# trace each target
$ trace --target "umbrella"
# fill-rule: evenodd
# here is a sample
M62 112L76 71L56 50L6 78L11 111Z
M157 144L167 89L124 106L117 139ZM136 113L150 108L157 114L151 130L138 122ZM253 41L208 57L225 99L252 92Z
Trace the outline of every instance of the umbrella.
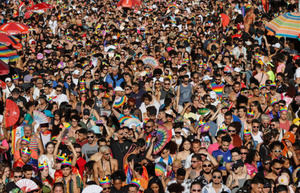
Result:
M273 32L278 36L290 38L298 39L298 38L300 31L300 14L299 12L297 13L286 13L274 19L268 23L266 25L266 29L267 29Z
M13 47L16 49L21 49L22 47L22 45L16 37L8 35L4 33L0 33L0 43L2 43L6 45L7 46L11 45Z
M5 75L9 74L10 70L9 71L9 66L6 64L8 63L6 63L0 59L0 75Z
M48 10L48 9L52 9L53 7L51 5L44 2L43 3L39 3L35 5L34 5L26 10L32 10L33 12L42 13Z
M7 99L6 102L5 110L6 108L5 117L5 121L6 127L10 127L16 124L19 119L20 112L19 108L15 102L9 99Z
M164 127L160 126L155 132L156 139L154 143L153 152L155 154L157 154L164 148L167 143L169 143L172 137L172 130ZM154 136L153 134L152 136Z
M0 31L6 32L7 33L11 35L20 34L25 34L29 32L29 27L23 24L15 22L10 22L5 24L4 24L0 26Z
M141 6L141 1L139 0L120 0L117 5L117 7L121 7L120 6L124 8L132 8L136 7Z
M16 62L19 57L19 56L16 51L16 50L9 49L6 45L0 43L0 59L7 63L8 64L10 62Z

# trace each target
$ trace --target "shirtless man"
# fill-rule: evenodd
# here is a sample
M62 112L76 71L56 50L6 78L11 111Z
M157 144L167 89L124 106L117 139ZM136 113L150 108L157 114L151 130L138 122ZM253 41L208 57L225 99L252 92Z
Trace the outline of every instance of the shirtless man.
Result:
M234 103L236 102L237 98L239 95L240 94L241 86L240 82L235 82L232 87L233 88L232 92L230 92L229 96L229 100Z
M117 160L112 158L111 155L111 151L109 147L107 146L101 146L99 152L101 153L99 161L97 161L94 165L94 180L98 185L99 181L98 178L102 178L105 176L111 176L112 174L113 173L118 170L118 162Z
M252 7L251 7L247 14L245 16L244 20L245 28L245 32L249 33L249 30L251 25L251 23L252 25L255 20L254 8Z
M190 168L188 168L186 174L185 179L189 179L193 180L200 175L200 173L202 170L202 164L201 155L199 154L194 154L192 157L191 164L192 164Z

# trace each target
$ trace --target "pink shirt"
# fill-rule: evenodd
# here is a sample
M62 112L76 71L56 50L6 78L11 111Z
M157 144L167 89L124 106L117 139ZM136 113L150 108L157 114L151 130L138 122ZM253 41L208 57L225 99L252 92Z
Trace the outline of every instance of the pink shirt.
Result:
M208 153L212 155L212 151L213 152L219 149L219 145L216 141L216 143L214 143L209 146L207 152L208 150ZM234 148L235 147L231 144L230 143L229 148L230 150Z

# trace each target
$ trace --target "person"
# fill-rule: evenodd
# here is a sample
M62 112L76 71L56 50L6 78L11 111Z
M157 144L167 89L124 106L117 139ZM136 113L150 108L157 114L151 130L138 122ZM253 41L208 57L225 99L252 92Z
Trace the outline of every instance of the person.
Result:
M214 170L212 173L213 177L212 178L212 182L206 185L202 188L202 193L217 192L217 193L224 192L231 193L231 191L227 186L222 183L222 172L219 170Z
M10 187L15 186L16 186L16 183L23 178L23 172L21 167L16 167L12 169L13 178L12 181L8 182L5 187L5 188L7 191Z
M182 189L181 192L186 193L190 191L188 186L188 182L185 180L186 172L183 168L179 168L176 172L176 178L168 182L166 186L167 186L167 191L165 192L169 192L171 193L169 189L169 187L173 184L178 184L182 186L183 187L183 191Z
M62 171L63 178L62 178L64 185L64 186L67 190L68 193L78 193L80 192L82 187L82 183L80 177L73 174L72 173L71 161L67 159L64 159L62 163L61 169Z
M220 148L212 153L213 157L219 162L219 168L220 170L224 170L226 169L225 166L226 163L231 162L232 156L231 158L231 153L229 149L229 144L230 146L231 139L229 135L226 135L221 138L221 144Z
M189 179L193 180L198 176L199 176L202 169L202 160L200 154L194 154L192 157L191 163L192 163L191 167L188 169L187 170L185 177L185 179Z
M251 181L250 183L251 193L257 193L262 192L264 186L263 183L264 182L263 179L258 178L260 177L254 177Z
M53 189L53 193L65 193L65 191L64 186L62 182L56 182L55 184L54 182Z
M110 193L111 191L111 182L108 177L103 177L105 178L101 178L100 181L100 185L102 189L102 192L105 193Z
M193 182L192 183L190 187L190 193L192 193L201 192L202 188L201 184L200 183L200 182L195 181Z
M88 131L87 137L88 141L88 143L87 143L82 146L82 153L85 157L85 160L88 161L89 161L90 157L94 154L98 152L98 149L99 147L97 143L96 137L93 131Z
M232 166L233 173L229 174L229 175L226 182L226 186L232 190L230 191L234 193L236 192L241 188L243 187L246 180L250 179L250 177L244 169L244 163L240 160L238 160L234 162Z

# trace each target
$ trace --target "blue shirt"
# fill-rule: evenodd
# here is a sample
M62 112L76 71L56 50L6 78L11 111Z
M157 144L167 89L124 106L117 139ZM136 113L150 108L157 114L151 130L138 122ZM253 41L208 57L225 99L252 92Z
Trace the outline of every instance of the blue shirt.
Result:
M106 82L114 87L114 88L121 85L124 81L124 79L122 78L118 79L118 75L117 75L113 77L112 78L110 74L108 75L107 76L105 82ZM114 79L115 81L116 84L114 86Z
M220 149L215 151L212 154L212 155L220 164L219 163L219 168L217 169L222 170L226 170L225 165L225 163L231 162L231 153L229 149L227 152L224 152ZM218 156L221 156L221 160L218 159Z

